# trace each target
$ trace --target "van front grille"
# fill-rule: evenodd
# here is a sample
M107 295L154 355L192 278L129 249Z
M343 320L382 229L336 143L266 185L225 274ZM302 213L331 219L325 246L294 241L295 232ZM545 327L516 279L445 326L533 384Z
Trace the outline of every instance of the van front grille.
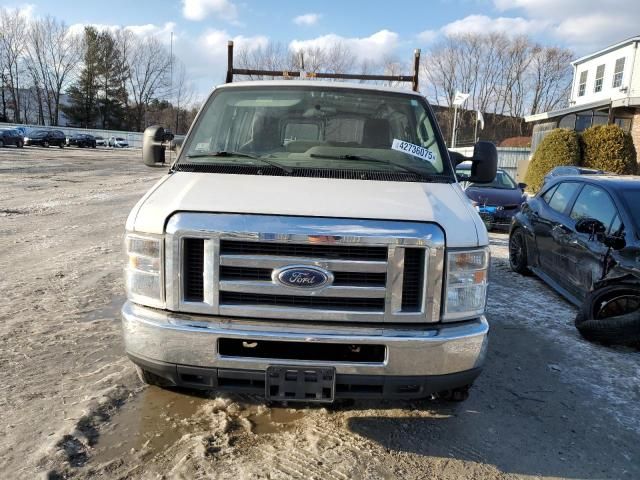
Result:
M185 300L195 302L202 302L204 298L203 279L204 281L204 240L195 238L186 238L184 241L184 260L183 264L184 272L184 294Z
M374 286L385 287L386 281L386 273L350 272L333 272L334 278L333 285L346 286ZM270 281L274 270L248 267L240 267L222 266L220 269L220 280L255 280Z
M322 230L323 219L296 217L277 217L223 214L213 215L181 213L175 216L189 219L188 227L179 232L178 241L167 238L168 254L172 252L170 245L181 245L180 255L168 263L167 277L173 282L167 286L167 307L179 311L235 317L260 318L303 321L307 320L353 322L424 323L438 320L441 285L429 286L428 279L434 239L438 241L436 252L442 258L444 254L444 238L439 228L426 224L330 219L331 226ZM318 288L302 288L289 285L278 278L277 272L288 267L312 267L325 271L330 281ZM174 297L170 285L179 286L178 295ZM209 218L216 219L209 234Z
M422 304L424 283L424 265L425 253L424 249L407 248L405 251L405 256L403 276L402 303L402 311L418 311L422 308Z
M222 240L220 246L221 255L231 254L240 255L274 255L296 257L312 257L318 259L337 259L354 260L358 259L363 260L381 260L386 261L387 257L387 247L374 247L342 245L299 244L287 243L261 242L253 242ZM322 236L318 234L318 243L323 240Z
M338 297L334 298L324 297L302 296L270 295L243 293L223 292L220 293L220 304L239 305L276 306L302 308L317 308L331 310L374 311L378 311L382 312L384 309L384 298L352 298Z

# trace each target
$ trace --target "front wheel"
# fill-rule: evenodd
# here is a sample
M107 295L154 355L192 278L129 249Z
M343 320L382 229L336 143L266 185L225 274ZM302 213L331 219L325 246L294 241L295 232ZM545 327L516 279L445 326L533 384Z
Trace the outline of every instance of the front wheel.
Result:
M17 148L23 148L24 145L23 141L18 141L17 146L16 144Z
M509 240L509 260L511 268L513 271L522 275L530 275L530 271L528 265L528 256L525 236L522 229L518 228L511 233Z
M4 147L4 141L2 140L0 140L0 148Z
M44 141L43 143L43 147L45 148L49 148L50 145L48 141Z

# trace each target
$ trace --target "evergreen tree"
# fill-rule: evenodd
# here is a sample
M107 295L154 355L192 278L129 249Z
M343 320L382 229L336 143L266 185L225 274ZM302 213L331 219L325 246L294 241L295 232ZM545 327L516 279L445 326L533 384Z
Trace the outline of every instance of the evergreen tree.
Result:
M99 33L98 40L100 54L99 71L99 106L101 127L105 129L123 129L127 127L126 116L127 93L126 86L127 74L126 62L122 54L115 36L109 30Z
M89 26L84 29L84 45L83 66L76 82L68 89L67 93L70 97L70 101L69 105L62 108L72 125L88 128L95 128L100 114L98 101L99 97L99 76L102 69L100 62L101 55L100 50L99 34L94 27Z

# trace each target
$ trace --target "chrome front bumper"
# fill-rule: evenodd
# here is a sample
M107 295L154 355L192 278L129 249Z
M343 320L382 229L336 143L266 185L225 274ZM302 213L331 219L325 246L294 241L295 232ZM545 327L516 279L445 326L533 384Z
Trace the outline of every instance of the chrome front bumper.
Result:
M458 323L404 327L392 326L342 326L331 324L269 321L181 314L144 307L128 302L121 308L126 353L133 357L161 363L197 367L241 370L264 371L270 365L323 365L335 367L336 374L399 376L439 376L479 369L483 364L487 345L488 323L483 316L471 321ZM386 349L384 361L367 363L325 362L235 357L219 355L217 347L219 337L263 341L271 340L291 342L358 344L371 344L384 345Z

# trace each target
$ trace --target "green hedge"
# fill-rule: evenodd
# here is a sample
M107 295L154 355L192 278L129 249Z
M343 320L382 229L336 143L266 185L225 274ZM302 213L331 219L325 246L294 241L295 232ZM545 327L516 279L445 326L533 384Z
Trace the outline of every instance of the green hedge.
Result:
M583 132L581 136L582 158L582 165L586 167L598 169L617 174L636 174L638 167L636 156L636 151L630 134L625 132L616 125L601 125L589 128Z
M575 131L567 129L555 129L548 133L543 139L537 148L529 164L525 178L525 182L528 186L528 190L536 192L541 188L544 181L544 176L550 171L557 166L580 165L580 145L577 133Z

